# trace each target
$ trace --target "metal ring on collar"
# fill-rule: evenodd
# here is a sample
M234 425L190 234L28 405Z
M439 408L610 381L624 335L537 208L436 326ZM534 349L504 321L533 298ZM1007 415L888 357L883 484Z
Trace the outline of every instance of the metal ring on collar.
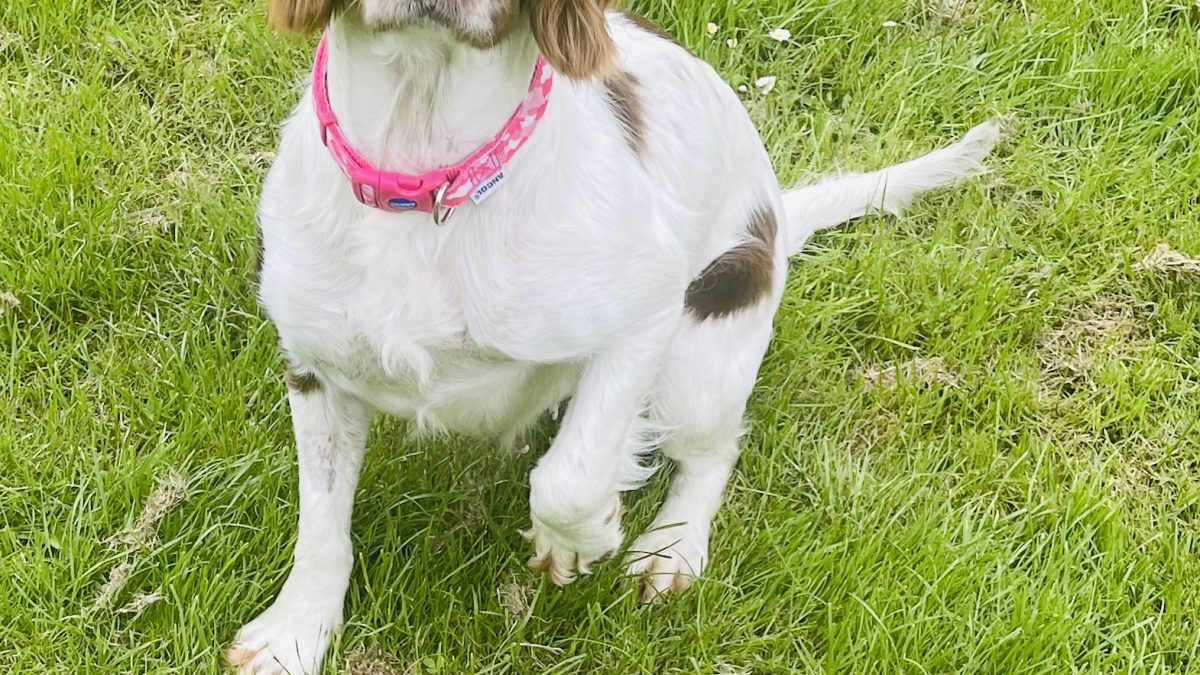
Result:
M450 186L450 182L448 180L438 189L434 197L432 216L435 225L440 227L448 221L455 211L455 207L443 207L443 201L446 193Z

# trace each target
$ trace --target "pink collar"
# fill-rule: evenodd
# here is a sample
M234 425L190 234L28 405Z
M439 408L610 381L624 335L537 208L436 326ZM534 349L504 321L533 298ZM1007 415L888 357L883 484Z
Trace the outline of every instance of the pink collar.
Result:
M419 211L433 214L435 223L441 225L455 207L469 199L478 204L492 194L504 178L504 167L527 141L544 115L553 83L553 72L543 56L538 57L528 94L501 130L499 134L459 164L417 175L381 171L374 167L354 149L342 133L330 103L326 80L328 53L328 37L323 35L316 52L313 74L313 97L324 143L351 183L355 196L365 205L391 212Z

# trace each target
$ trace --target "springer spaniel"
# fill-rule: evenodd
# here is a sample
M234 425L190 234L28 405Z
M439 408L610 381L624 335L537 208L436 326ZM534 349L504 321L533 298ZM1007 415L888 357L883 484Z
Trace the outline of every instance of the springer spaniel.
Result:
M813 232L870 213L898 213L920 193L979 172L999 133L994 121L974 128L960 142L907 163L782 192L744 105L713 69L645 20L607 8L608 0L270 0L270 16L277 29L297 34L324 30L309 86L287 124L261 200L260 300L281 337L299 462L299 530L292 571L274 604L240 630L226 656L240 673L314 673L341 621L352 564L351 511L370 421L378 411L410 420L418 430L458 432L513 442L546 411L571 399L555 440L530 475L530 567L565 585L622 546L621 494L646 480L645 452L655 446L676 465L670 491L652 526L631 544L627 564L649 602L688 587L707 563L710 526L739 453L744 414L785 284L789 260Z

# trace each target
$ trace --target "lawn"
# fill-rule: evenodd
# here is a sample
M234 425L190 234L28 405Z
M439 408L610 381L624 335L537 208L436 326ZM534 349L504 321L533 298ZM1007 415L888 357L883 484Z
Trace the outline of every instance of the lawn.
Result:
M665 606L645 608L615 562L562 590L526 571L527 475L553 428L542 428L527 455L510 455L462 438L410 440L402 424L381 420L372 436L355 519L356 560L344 632L327 660L327 673L927 673L1200 672L1200 302L1200 121L1200 5L1186 0L829 0L641 1L632 5L663 24L743 92L783 180L892 163L945 143L988 116L1005 115L1010 133L986 176L922 201L905 219L866 219L817 237L794 264L775 339L751 405L746 451L715 527L711 569L692 591ZM227 639L272 600L287 572L295 531L297 478L276 337L254 300L255 205L279 124L297 98L313 43L274 37L256 0L15 0L0 8L0 554L0 671L7 673L218 673ZM626 499L628 532L645 527L665 489L666 472ZM785 43L768 36L778 26L792 33Z

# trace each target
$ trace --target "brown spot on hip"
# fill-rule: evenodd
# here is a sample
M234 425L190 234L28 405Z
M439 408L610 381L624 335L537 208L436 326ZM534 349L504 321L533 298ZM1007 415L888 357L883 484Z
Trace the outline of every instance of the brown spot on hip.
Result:
M317 377L311 372L302 372L297 370L293 367L289 366L285 374L285 383L289 389L300 394L307 394L321 389L321 383Z
M617 71L606 78L604 82L611 108L620 123L627 142L630 147L639 158L644 156L646 151L646 132L643 106L640 96L640 82L634 75L625 71Z
M774 254L777 220L774 210L769 206L762 206L752 214L747 229L747 239L724 253L709 264L690 284L685 294L685 306L697 321L703 321L712 318L721 318L756 304L771 293L774 274Z

